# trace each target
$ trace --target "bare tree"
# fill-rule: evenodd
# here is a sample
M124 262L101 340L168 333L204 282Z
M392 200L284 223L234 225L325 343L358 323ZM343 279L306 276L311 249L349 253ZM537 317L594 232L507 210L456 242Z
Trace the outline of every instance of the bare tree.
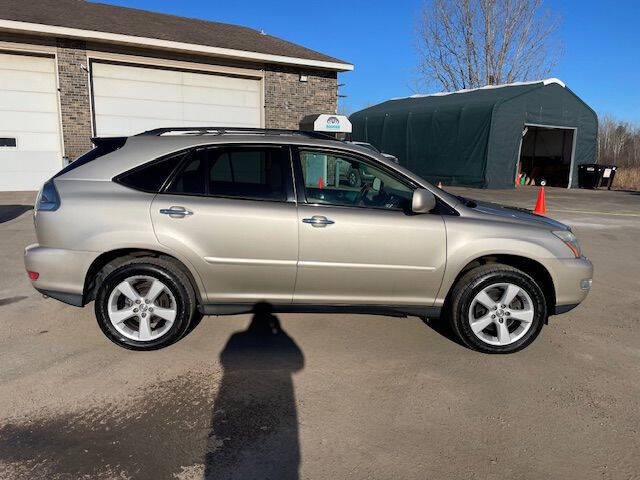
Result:
M599 119L598 134L598 161L601 163L609 163L623 165L640 166L640 127L632 125L627 122L621 121L614 118L610 114L605 114Z
M562 49L556 35L560 22L559 17L542 8L543 0L425 0L416 35L416 45L419 56L418 70L422 81L429 85L436 83L445 90L449 91L542 78L548 75L559 59Z

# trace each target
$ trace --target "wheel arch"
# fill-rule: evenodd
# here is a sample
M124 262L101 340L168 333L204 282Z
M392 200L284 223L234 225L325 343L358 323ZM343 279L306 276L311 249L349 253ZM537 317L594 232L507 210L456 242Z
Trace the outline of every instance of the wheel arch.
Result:
M518 269L531 276L541 288L545 297L548 311L553 313L556 303L556 291L552 276L545 266L535 260L522 256L507 254L492 254L481 256L470 261L458 272L448 291L444 301L444 308L447 308L450 302L450 296L455 286L462 276L472 269L483 265L495 263L507 265Z
M196 278L196 274L182 261L176 257L167 253L151 249L135 248L121 248L102 253L96 257L86 272L83 291L83 306L95 299L97 288L101 282L101 277L107 274L105 268L109 265L117 266L133 258L148 257L160 258L172 263L186 275L190 282L196 296L198 305L200 306L205 304L202 297L203 293Z

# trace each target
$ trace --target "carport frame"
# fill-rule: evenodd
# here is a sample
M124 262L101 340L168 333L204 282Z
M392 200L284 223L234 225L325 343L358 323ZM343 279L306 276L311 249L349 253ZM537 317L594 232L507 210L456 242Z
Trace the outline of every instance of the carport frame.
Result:
M531 127L535 127L552 129L573 130L572 148L569 174L568 185L566 188L569 189L572 187L572 178L574 169L575 153L577 141L578 127L562 126L550 125L531 123L526 123L525 121L523 128ZM521 157L521 149L524 136L521 136L519 149L518 150L518 156L516 166L516 174L517 172L517 166L519 165Z

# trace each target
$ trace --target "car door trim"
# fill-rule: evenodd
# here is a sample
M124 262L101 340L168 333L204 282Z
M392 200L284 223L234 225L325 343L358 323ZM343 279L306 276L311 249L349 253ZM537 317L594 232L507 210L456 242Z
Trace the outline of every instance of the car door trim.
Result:
M298 261L298 267L305 267L338 268L361 269L392 270L428 271L435 271L437 267L427 266L401 265L387 264L352 263L344 262L334 262L312 261Z
M297 266L297 260L281 260L261 259L243 258L221 257L206 256L204 259L207 263L216 264L236 265L259 266Z

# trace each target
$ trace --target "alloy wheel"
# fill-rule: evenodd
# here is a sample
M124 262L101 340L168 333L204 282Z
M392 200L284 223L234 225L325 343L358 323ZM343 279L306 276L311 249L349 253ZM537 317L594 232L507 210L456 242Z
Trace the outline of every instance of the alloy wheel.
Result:
M468 318L469 324L475 336L487 344L502 346L511 344L519 340L530 330L535 316L535 312L532 300L529 294L521 287L512 283L497 283L484 288L475 295L469 307Z
M177 315L177 305L174 295L162 281L150 276L138 275L127 278L114 287L109 297L107 311L110 320L113 326L119 333L132 340L141 341L153 341L163 336L170 330Z

